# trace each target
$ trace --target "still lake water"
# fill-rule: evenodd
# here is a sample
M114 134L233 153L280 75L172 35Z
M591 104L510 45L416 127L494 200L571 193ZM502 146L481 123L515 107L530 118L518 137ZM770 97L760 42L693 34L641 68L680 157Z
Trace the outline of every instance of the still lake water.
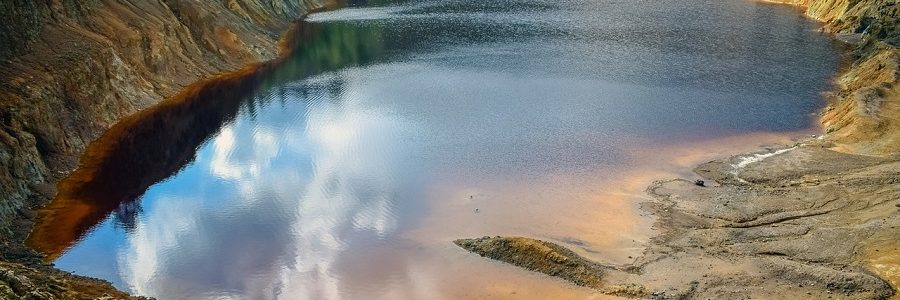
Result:
M120 143L110 147L133 147L162 155L124 154L107 159L109 178L145 177L111 185L78 182L85 186L78 200L57 199L59 211L87 211L82 215L42 219L42 229L60 236L43 242L59 268L108 280L125 290L162 299L477 298L601 297L593 292L473 256L451 244L452 239L490 235L522 235L555 241L595 259L621 264L640 251L651 221L635 210L636 194L652 180L643 171L680 172L693 163L692 152L726 152L809 130L839 62L839 48L794 9L742 0L554 0L432 0L359 6L313 15L301 25L296 51L271 71L234 89L224 88L196 96L216 109L196 109L167 118L139 136L145 144ZM195 132L191 143L175 142L191 135L172 131L180 124ZM102 197L115 204L96 204Z

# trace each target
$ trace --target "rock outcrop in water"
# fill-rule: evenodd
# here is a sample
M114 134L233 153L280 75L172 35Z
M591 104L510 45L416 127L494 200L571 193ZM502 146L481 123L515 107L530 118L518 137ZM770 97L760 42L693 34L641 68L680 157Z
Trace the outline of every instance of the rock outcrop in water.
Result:
M581 286L600 288L605 267L586 260L569 250L551 243L520 237L501 237L486 237L475 239L461 239L453 242L463 248L489 258L520 266L530 270L562 278Z
M838 90L830 98L821 120L826 133L822 138L805 141L793 146L737 156L703 164L694 171L706 179L721 184L713 187L699 186L688 180L672 180L653 183L647 191L655 200L643 204L642 208L656 216L655 226L661 233L652 239L641 257L626 266L606 266L593 287L608 294L659 299L798 299L885 299L897 296L900 285L900 173L900 53L900 3L892 0L781 0L770 1L804 6L808 16L824 21L824 29L855 45L853 64L837 80ZM481 255L569 280L577 284L568 274L579 269L547 271L533 266L546 255L532 250L534 243L557 250L559 246L525 238L495 237L456 242L464 248ZM569 251L556 250L574 262L584 260Z
M55 192L55 183L76 167L78 158L90 142L121 118L176 94L189 84L218 73L236 70L249 64L274 58L280 54L279 37L296 19L311 10L324 7L327 0L223 0L201 1L175 0L153 1L60 0L56 1L0 1L0 88L0 245L0 256L9 263L0 264L0 295L6 298L28 297L70 299L123 295L106 284L56 271L40 263L39 256L25 248L22 242L30 230L34 207L43 205Z

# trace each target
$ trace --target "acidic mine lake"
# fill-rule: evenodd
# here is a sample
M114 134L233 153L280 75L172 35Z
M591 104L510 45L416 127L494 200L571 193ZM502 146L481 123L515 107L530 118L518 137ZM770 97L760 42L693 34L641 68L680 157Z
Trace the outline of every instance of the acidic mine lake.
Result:
M254 75L198 87L180 104L150 112L127 127L96 142L92 169L62 183L60 193L40 219L29 243L52 258L58 268L112 281L121 290L162 299L349 299L567 298L602 297L590 290L479 257L453 245L452 239L515 234L557 242L591 259L617 264L628 263L652 234L652 218L638 209L642 191L654 178L690 177L690 167L697 161L812 132L819 107L840 62L840 48L813 23L791 8L745 0L553 0L428 0L358 5L311 15L297 25L295 44L287 57ZM79 211L64 217L51 211Z

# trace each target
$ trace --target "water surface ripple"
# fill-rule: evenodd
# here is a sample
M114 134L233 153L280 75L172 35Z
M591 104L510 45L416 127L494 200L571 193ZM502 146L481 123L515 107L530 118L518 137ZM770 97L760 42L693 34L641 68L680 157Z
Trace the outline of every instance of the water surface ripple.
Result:
M124 131L118 142L96 148L108 153L85 175L62 183L60 195L42 216L30 243L56 259L59 268L112 281L118 288L162 299L479 298L601 297L591 291L474 257L449 243L460 237L516 234L557 241L593 258L622 264L641 247L649 221L638 215L633 194L651 179L640 172L683 170L693 153L757 143L809 129L839 59L837 47L795 10L743 0L556 0L431 0L391 2L314 14L298 29L298 47L285 61L247 80L221 84L192 94L191 108L163 110Z

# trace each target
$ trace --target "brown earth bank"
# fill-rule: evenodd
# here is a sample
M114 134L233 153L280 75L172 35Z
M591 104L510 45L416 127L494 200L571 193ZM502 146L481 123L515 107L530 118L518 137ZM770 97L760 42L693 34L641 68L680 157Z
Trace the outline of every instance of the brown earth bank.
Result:
M824 30L854 45L855 62L837 79L838 91L832 93L821 118L825 135L795 144L775 147L701 164L694 171L709 183L704 186L682 179L655 182L646 190L653 200L642 204L642 209L656 216L654 227L658 232L641 255L628 265L614 265L588 261L558 245L523 237L487 237L454 241L460 247L486 257L557 277L613 295L657 299L880 299L897 298L900 285L900 84L900 52L897 47L900 42L900 4L893 0L791 0L773 2L800 5L808 16L823 21Z
M338 4L328 0L222 0L200 1L175 0L149 1L74 0L40 1L13 0L0 2L0 58L0 299L122 299L131 297L103 281L69 274L42 262L42 256L24 246L24 241L32 227L36 208L45 205L56 192L56 183L74 169L88 144L122 118L177 94L190 84L202 79L221 76L258 62L271 60L282 54L281 35L299 18L310 11Z

